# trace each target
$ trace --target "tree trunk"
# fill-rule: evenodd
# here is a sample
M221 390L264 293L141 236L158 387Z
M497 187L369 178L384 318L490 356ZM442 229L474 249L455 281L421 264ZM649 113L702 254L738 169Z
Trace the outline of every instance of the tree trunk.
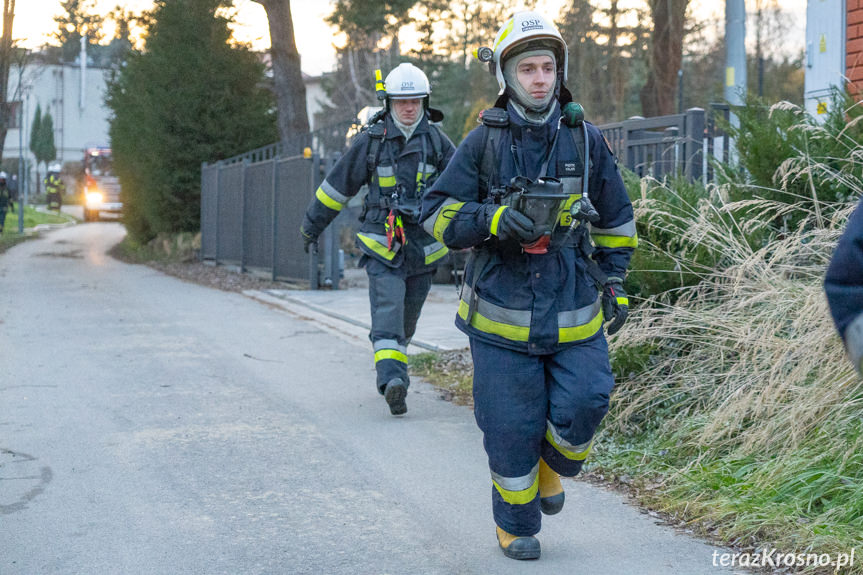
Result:
M13 55L13 48L12 31L15 7L15 0L3 0L3 33L0 39L0 160L2 160L5 142L10 120L8 116L11 111L8 100L9 73ZM22 149L19 153L19 162L24 153ZM21 92L20 85L17 92Z
M308 143L309 123L306 106L306 91L302 76L300 55L297 51L289 0L254 0L264 6L267 15L271 40L271 57L278 112L278 127L281 141L291 150L298 151Z
M650 0L651 15L653 22L653 33L647 82L640 92L643 116L649 117L673 114L675 110L675 97L677 93L678 73L682 64L682 55L685 15L689 0Z

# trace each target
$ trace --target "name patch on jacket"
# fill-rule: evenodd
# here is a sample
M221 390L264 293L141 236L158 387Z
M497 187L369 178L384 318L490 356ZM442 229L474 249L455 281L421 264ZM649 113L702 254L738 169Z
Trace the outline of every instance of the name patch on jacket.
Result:
M575 177L582 176L584 167L582 163L577 161L557 161L557 171L556 173L558 178L563 177Z

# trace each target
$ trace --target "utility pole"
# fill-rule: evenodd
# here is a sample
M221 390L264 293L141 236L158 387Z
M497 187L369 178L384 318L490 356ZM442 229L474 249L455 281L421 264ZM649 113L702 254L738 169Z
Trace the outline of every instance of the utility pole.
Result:
M19 74L18 91L21 96L18 107L19 156L18 161L18 183L17 187L18 231L19 235L24 233L24 207L26 204L26 200L22 202L22 198L24 198L24 171L23 167L25 154L23 145L24 119L24 101L21 81L23 74Z
M745 42L746 31L745 26L746 15L745 0L726 0L725 14L726 18L726 78L724 95L727 102L732 105L740 105L744 103L747 87L747 76Z
M27 51L24 50L18 63L18 76L16 89L18 104L18 121L19 143L18 172L17 197L18 209L18 233L23 235L24 229L24 208L27 204L26 183L26 176L27 172L25 167L26 157L24 146L24 139L26 112L25 107L25 93L29 103L29 95L28 91L25 87L24 79L25 65L27 61Z
M764 18L763 9L760 2L758 4L756 20L756 49L757 71L757 91L759 98L763 97L764 71L764 61L762 39L762 31L764 23L763 18Z
M731 107L744 105L747 91L747 67L745 45L745 25L746 15L745 0L726 0L725 12L726 20L726 78L724 96ZM733 165L737 159L736 149L733 142L729 139L727 143L729 152L729 159ZM739 118L732 111L730 118L731 125L735 127L739 126Z

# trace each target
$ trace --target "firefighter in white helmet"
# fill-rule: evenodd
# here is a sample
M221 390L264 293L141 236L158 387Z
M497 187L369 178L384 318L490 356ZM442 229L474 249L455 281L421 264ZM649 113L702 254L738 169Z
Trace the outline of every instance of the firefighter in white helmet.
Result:
M407 345L413 335L438 262L448 250L418 225L419 203L423 192L441 173L454 152L454 146L447 136L433 123L442 120L443 114L429 106L430 85L427 77L418 67L403 62L389 73L381 90L386 89L385 109L358 135L321 184L307 209L301 229L305 249L315 245L320 234L364 185L369 185L356 242L363 254L360 260L368 275L372 322L370 336L373 347L377 391L385 397L392 415L402 415L407 411L406 398L409 381L407 366Z
M501 89L495 107L482 112L481 125L466 136L445 171L424 196L421 221L426 229L450 248L474 248L466 268L456 326L469 336L474 368L473 390L475 418L483 434L491 474L493 514L500 548L511 559L538 559L541 516L561 512L566 497L559 476L576 476L590 451L595 430L607 411L613 381L603 323L611 335L623 326L629 303L621 285L637 240L632 206L612 154L598 129L583 120L583 113L566 88L567 46L553 24L537 12L519 12L505 22L491 47L476 51L480 60L488 63Z

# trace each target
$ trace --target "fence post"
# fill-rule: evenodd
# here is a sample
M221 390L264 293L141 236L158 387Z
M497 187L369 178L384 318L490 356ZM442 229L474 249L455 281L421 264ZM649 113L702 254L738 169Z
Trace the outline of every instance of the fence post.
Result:
M216 218L214 230L215 242L214 261L217 266L219 262L219 246L220 242L219 235L219 223L221 206L220 208L221 183L222 169L222 162L221 160L216 163L217 174L216 177L216 187L215 208Z
M240 243L240 273L246 272L245 261L246 263L246 247L245 243L246 223L246 181L247 167L249 163L249 158L244 158L242 163L241 176L240 199L240 226L241 230Z
M272 280L276 282L277 276L277 270L278 222L278 212L279 206L278 199L279 177L279 157L276 153L273 158L273 172L271 182L272 191L271 202L272 239L271 262L271 268Z
M684 152L684 156L685 176L690 180L695 180L699 178L703 172L703 164L704 160L702 152L704 143L705 121L705 111L701 108L691 108L686 111L685 120L685 137L683 146Z
M199 255L199 261L203 261L207 237L209 233L206 226L205 207L207 200L205 200L206 189L205 180L205 174L208 164L205 160L201 165L201 179L200 206L201 210L200 215L201 243L201 249Z
M659 147L657 160L654 162L656 167L655 176L660 179L669 174L676 175L680 173L680 129L676 126L667 126L663 132L663 140Z

